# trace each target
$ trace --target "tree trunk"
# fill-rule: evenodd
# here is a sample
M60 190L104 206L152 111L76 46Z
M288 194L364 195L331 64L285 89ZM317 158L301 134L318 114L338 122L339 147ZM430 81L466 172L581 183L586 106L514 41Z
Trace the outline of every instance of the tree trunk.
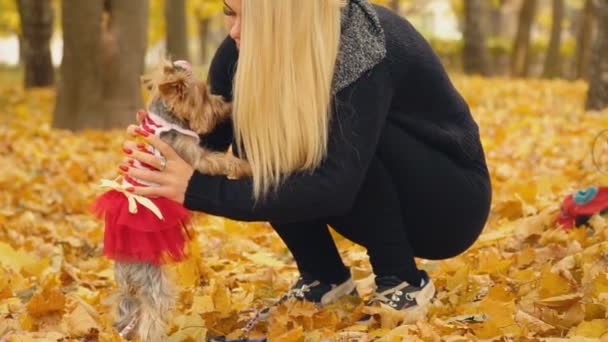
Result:
M22 60L25 68L24 83L25 88L51 86L54 82L54 73L50 49L50 42L53 30L53 25L54 15L51 0L17 0L17 6L20 17L22 30L22 36L20 40L20 57Z
M593 47L589 77L589 88L586 106L587 110L601 110L608 107L608 0L595 0L596 7L595 12L597 16L598 30Z
M588 74L591 54L591 46L593 35L594 19L594 9L593 0L586 0L584 8L581 14L582 19L581 22L581 27L577 36L577 44L575 60L576 65L575 74L575 78L586 78Z
M400 5L400 0L391 0L390 4L390 8L397 13L399 13Z
M123 128L134 120L134 114L141 105L141 90L139 78L143 71L147 36L148 0L112 0L98 1L62 0L64 47L61 75L53 124L54 127L78 130L86 128Z
M552 19L552 27L549 45L545 61L543 76L547 78L553 78L562 76L562 60L560 51L562 32L562 22L564 15L564 0L553 0Z
M511 64L512 74L517 77L524 77L528 76L529 68L531 60L530 43L532 25L535 16L537 4L537 0L524 0L520 12L517 32L512 53L512 59Z
M189 60L187 38L185 0L165 0L165 16L167 32L166 42L167 44L167 53L172 59Z
M484 25L483 24L484 12L482 7L485 0L464 0L464 13L465 17L463 63L465 73L471 74L489 75L488 55Z
M200 60L203 65L206 65L208 61L208 54L209 34L211 23L211 18L207 17L208 18L198 18L198 33L200 45Z
M20 66L24 66L25 62L24 57L24 41L23 32L17 35L19 47L18 56L18 62Z

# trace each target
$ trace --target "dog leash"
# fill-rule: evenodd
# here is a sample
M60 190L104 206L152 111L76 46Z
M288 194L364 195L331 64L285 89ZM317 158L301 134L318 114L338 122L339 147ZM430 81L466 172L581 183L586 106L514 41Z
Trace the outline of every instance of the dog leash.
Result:
M133 330L134 329L137 322L137 316L135 317L133 317L131 321L119 332L119 334L122 338L126 338Z
M271 309L280 305L289 299L293 297L300 299L304 299L304 293L310 291L310 287L317 285L314 283L310 285L303 285L302 287L295 289L290 289L287 294L283 296L278 300L272 304L264 307L260 310L257 310L254 315L246 324L242 329L241 340L247 339L249 335L261 319L262 314L268 314Z

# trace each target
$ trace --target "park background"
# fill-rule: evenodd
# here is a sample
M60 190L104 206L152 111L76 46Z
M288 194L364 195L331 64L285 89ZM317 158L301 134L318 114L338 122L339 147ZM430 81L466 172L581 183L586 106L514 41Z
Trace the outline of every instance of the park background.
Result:
M603 133L608 124L608 0L394 0L377 2L402 14L427 38L449 72L454 84L466 99L478 123L492 179L494 193L491 213L483 235L467 253L445 261L419 260L419 266L430 273L439 291L428 316L413 324L401 325L402 315L387 308L379 311L380 322L370 328L353 323L362 302L350 298L320 310L305 303L285 305L274 310L270 320L257 325L251 337L266 336L276 341L369 340L475 341L608 340L608 223L602 215L594 215L587 225L567 231L555 224L562 199L573 191L606 182L608 147ZM125 126L132 122L146 95L139 86L139 76L154 65L164 53L194 62L196 74L204 77L216 47L226 37L220 0L0 0L0 341L121 341L111 327L112 318L109 298L114 288L112 264L102 256L103 225L88 213L88 203L102 191L98 186L100 179L117 177ZM192 257L171 269L182 287L177 305L171 316L171 341L199 341L211 335L237 337L252 308L266 304L288 288L297 274L292 258L281 241L266 223L242 223L197 213L192 227L195 237L189 247ZM373 282L365 250L335 234L344 259L352 271L361 295L371 294Z

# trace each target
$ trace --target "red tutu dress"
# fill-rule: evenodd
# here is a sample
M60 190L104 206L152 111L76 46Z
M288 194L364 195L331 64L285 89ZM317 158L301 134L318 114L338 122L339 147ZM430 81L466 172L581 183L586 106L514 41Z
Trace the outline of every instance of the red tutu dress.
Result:
M180 204L167 198L149 198L126 192L126 188L134 186L158 186L156 184L124 176L121 184L110 180L102 180L102 187L111 188L92 203L91 210L98 218L105 220L104 243L104 255L113 260L124 262L150 262L156 264L183 260L185 256L184 247L187 236L186 225L190 219L190 212ZM169 123L154 113L148 113L140 125L140 128L152 134L159 135L170 130L177 130L181 133L190 135L199 139L196 133ZM135 160L133 166L142 169L157 170L153 167ZM160 152L150 145L145 152L159 156Z

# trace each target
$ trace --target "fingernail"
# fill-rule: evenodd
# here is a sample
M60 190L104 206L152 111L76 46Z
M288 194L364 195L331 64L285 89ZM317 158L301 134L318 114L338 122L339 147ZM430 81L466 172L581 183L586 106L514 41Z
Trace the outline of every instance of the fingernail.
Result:
M146 144L142 143L138 143L137 146L137 148L144 150L146 149Z
M128 167L124 165L121 165L119 166L120 170L121 170L125 172L126 172L130 169Z
M125 190L129 192L133 192L136 190L132 187L130 187Z
M133 151L131 149L124 147L121 149L127 154L132 154Z
M130 159L129 158L128 163L129 165L134 166L134 160Z
M137 128L136 127L135 132L145 137L146 137L150 134L149 133L139 128Z

